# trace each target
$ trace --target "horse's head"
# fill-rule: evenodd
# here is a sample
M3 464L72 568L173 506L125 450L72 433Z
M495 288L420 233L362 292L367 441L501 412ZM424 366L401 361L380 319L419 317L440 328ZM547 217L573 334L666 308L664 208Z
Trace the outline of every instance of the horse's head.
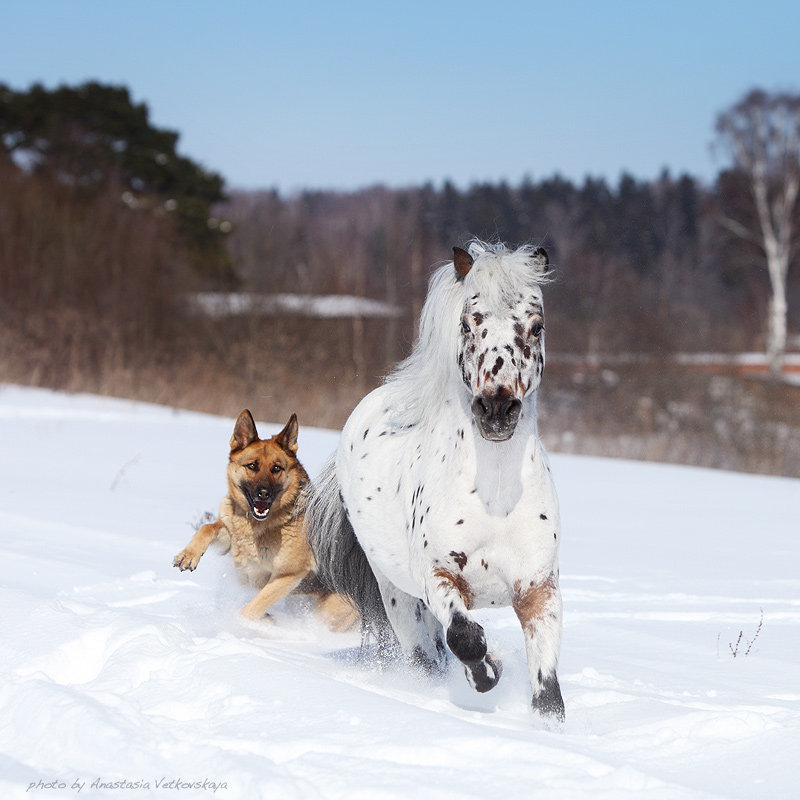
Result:
M460 321L458 361L462 379L471 395L471 408L481 435L489 441L505 441L513 435L521 412L524 398L537 390L545 362L543 300L539 283L549 270L548 256L543 248L524 248L514 251L477 252L476 258L460 248L454 248L454 267L464 289L464 299Z

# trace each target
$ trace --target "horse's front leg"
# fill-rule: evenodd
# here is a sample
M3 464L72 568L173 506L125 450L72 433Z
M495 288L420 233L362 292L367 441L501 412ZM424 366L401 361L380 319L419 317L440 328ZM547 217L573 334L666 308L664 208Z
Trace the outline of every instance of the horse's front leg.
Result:
M531 685L533 693L532 706L534 711L544 716L564 720L565 710L557 675L562 623L562 602L557 576L553 574L541 581L515 581L512 603L523 630Z
M461 575L434 565L426 577L425 586L426 603L446 631L446 641L449 648L464 665L468 680L477 692L487 692L497 684L502 672L502 666L499 660L487 653L487 644L483 629L472 617L469 611L472 605L471 589Z

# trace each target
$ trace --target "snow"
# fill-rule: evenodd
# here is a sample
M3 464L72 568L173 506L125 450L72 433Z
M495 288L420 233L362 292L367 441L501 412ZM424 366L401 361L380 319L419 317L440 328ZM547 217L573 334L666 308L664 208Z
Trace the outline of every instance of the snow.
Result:
M331 318L368 317L396 317L402 314L401 309L386 303L365 297L346 295L322 295L227 293L206 292L192 295L190 299L191 305L208 316L217 319L246 314L257 314L264 315L283 313L305 316Z
M359 636L329 632L292 597L276 613L275 625L239 623L236 612L249 596L235 581L228 558L209 551L194 574L180 573L170 565L204 511L215 509L224 490L224 468L233 420L122 401L0 386L0 603L0 797L447 798L664 798L796 798L800 793L796 761L800 746L800 481L574 456L551 457L564 517L561 563L565 618L560 678L568 715L564 726L549 730L531 717L522 633L510 608L479 613L492 649L504 660L504 674L496 690L475 695L454 663L445 677L429 681L398 664L384 669L358 660ZM299 454L313 476L337 442L337 434L301 426ZM261 434L278 432L279 423L260 425ZM741 630L743 643L736 659L731 652Z

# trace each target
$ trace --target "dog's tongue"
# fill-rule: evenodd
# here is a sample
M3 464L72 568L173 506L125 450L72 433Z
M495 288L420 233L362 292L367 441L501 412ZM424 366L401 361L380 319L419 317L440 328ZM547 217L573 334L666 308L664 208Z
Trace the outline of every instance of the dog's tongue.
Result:
M253 508L257 515L262 516L266 516L269 511L269 504L264 501L256 500L253 504Z

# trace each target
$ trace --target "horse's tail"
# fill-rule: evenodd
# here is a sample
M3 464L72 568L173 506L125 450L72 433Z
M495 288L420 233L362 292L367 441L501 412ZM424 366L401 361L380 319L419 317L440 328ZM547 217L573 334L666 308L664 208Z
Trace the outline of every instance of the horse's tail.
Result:
M394 636L385 611L377 580L350 522L345 508L336 474L334 454L325 465L319 477L306 488L305 526L309 544L314 556L316 574L326 588L347 598L361 615L363 636L374 635L378 643L379 653L393 647Z

